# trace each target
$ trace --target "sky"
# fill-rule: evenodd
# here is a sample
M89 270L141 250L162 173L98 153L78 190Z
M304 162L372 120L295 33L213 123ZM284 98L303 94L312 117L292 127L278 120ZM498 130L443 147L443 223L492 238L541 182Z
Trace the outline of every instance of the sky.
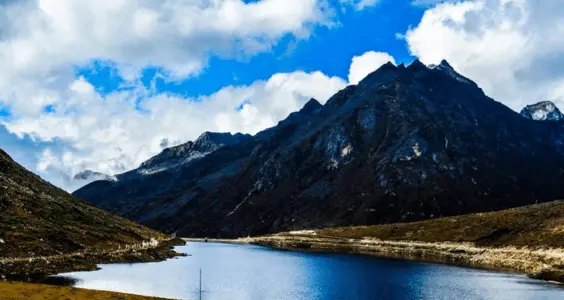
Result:
M112 175L130 170L165 148L193 140L205 131L254 133L272 126L313 98L323 103L338 90L355 83L388 61L408 64L417 58L429 65L445 59L459 72L472 79L492 98L517 111L528 104L549 99L564 109L564 0L479 0L455 1L420 0L200 0L0 0L0 146L21 164L56 185L70 191L86 183L71 179L85 169Z

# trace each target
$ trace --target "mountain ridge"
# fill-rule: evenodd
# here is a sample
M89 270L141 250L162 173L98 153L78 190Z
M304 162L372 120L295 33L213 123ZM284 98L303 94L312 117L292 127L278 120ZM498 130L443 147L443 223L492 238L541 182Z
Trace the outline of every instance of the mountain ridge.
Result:
M358 225L420 220L442 216L507 208L555 199L564 195L561 187L564 137L562 125L554 123L529 123L518 114L490 98L473 82L458 73L445 61L438 66L426 66L417 60L406 67L387 63L355 85L349 86L335 94L321 107L314 104L314 110L303 109L247 140L221 148L192 163L165 176L153 175L143 180L114 183L94 183L75 192L77 196L154 228L189 235L229 237L331 226Z

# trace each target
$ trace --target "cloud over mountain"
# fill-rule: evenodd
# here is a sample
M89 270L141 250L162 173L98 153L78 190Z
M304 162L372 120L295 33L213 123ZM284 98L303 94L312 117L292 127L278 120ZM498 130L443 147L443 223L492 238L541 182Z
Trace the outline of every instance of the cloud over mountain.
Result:
M564 14L564 2L557 0L510 0L506 1L494 0L476 0L441 4L427 10L418 25L407 31L406 38L411 53L419 58L425 63L437 63L442 59L447 59L457 70L475 80L485 90L488 95L518 111L526 105L545 100L552 100L558 105L564 104L564 39L560 38L564 35Z

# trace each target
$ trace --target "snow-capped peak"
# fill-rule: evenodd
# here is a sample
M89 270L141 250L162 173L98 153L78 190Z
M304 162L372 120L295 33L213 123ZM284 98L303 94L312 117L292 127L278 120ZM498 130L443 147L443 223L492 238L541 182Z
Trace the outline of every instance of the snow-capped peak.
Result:
M564 120L564 116L554 103L550 101L544 101L531 105L529 105L522 109L520 113L523 117L534 120L543 121L557 121Z

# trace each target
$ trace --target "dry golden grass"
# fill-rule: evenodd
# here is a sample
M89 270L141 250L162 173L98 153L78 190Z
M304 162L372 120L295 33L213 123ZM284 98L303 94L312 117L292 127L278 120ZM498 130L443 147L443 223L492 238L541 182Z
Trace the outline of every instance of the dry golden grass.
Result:
M117 299L130 300L153 299L162 299L164 298L159 298L135 295L102 291L98 291L61 286L55 286L35 284L8 282L0 282L0 299L5 300L83 300L98 300Z
M440 242L472 243L478 246L497 247L525 247L531 249L558 248L564 248L564 201L556 201L548 203L488 213L482 213L450 217L412 223L401 223L385 225L349 227L324 229L316 232L320 236L351 238L363 238L370 237L382 240L403 241Z

